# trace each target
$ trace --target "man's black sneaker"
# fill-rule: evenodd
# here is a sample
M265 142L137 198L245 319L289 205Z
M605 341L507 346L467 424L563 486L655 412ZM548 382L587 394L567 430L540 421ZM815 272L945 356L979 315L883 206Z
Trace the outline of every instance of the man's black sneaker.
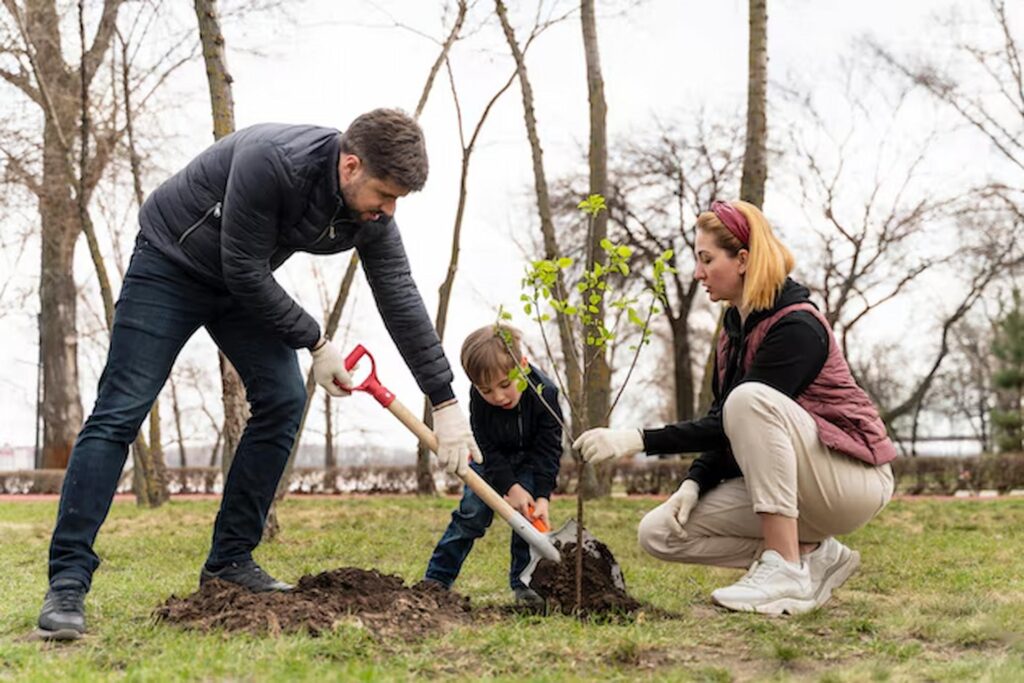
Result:
M39 637L50 640L75 640L81 638L85 631L84 601L87 590L82 583L73 579L58 579L51 586L47 593L38 619Z
M285 591L292 590L293 586L276 579L263 570L255 561L250 559L245 561L231 563L215 571L209 570L205 565L201 572L200 581L200 587L211 580L216 579L235 584L254 592Z

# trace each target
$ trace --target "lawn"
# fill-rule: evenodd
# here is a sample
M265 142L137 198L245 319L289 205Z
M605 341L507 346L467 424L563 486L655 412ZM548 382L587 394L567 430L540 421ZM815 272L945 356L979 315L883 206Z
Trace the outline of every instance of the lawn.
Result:
M611 547L624 570L632 595L674 616L643 616L628 623L579 623L569 617L490 616L479 623L417 642L377 641L355 625L343 625L325 636L285 635L277 638L187 632L152 622L151 611L171 594L185 595L194 589L216 510L216 501L173 502L157 510L142 510L129 503L116 503L97 543L103 562L87 603L90 636L71 645L48 645L23 639L33 628L46 585L46 550L56 504L51 502L0 502L0 678L29 680L162 679L247 680L388 680L427 677L521 680L649 679L713 681L745 680L898 681L1024 680L1024 500L949 501L903 500L893 503L878 520L844 540L862 553L863 567L824 610L789 619L720 612L710 605L708 592L737 578L739 571L670 565L644 555L635 542L636 524L654 500L617 498L588 504L588 527ZM421 576L432 547L447 522L454 498L381 497L289 499L280 511L284 536L258 550L258 561L284 581L342 566L373 568L415 581ZM478 606L507 604L508 533L500 521L469 557L457 587ZM565 497L555 502L552 519L562 521L575 512L574 500Z

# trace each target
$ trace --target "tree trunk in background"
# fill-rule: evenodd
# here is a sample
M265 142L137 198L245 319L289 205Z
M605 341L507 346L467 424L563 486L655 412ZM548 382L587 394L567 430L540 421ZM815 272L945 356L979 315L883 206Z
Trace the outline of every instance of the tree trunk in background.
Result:
M451 48L459 38L468 10L468 6L465 0L459 0L457 13L451 29L442 45L441 49L430 70L415 110L414 117L418 120L427 102L437 74L440 69L447 61ZM430 458L431 451L417 440L416 470L418 495L435 495L436 489ZM453 266L457 263L458 245L458 232L461 221L460 217L456 222L456 236L453 242L453 261L449 266L448 274L440 289L440 298L438 308L436 329L439 337L443 342L444 320L447 315L448 301L454 274ZM424 397L422 420L428 427L433 428L432 415L432 407L428 397ZM461 217L464 207L464 196L461 196L459 212ZM465 173L466 161L464 156L463 165L463 173ZM461 189L465 192L465 180Z
M672 339L673 352L675 417L676 421L690 420L694 418L694 408L695 400L693 374L690 366L691 360L691 351L690 332L687 317L669 317Z
M746 143L741 183L740 198L759 207L763 206L767 172L766 143L767 136L766 115L767 63L767 0L749 0L748 92Z
M557 258L560 254L553 219L549 191L543 161L543 153L537 127L532 86L527 71L525 60L507 16L507 10L502 0L495 0L496 10L517 68L517 75L520 84L527 135L530 145L538 210L544 246L544 258L549 259ZM586 412L582 398L582 371L572 350L575 344L569 320L559 312L556 316L565 367L568 396L566 398L570 405L572 440L586 429ZM555 297L566 300L566 287L560 270L556 282Z
M169 499L166 474L166 465L161 445L159 402L157 397L150 410L150 448L141 432L137 435L132 447L133 465L133 487L136 497L136 502L138 506L158 507ZM121 45L122 67L121 74L125 120L125 133L128 141L129 163L133 180L133 189L136 202L141 211L144 199L142 187L140 157L135 143L133 102L131 98L129 46L118 30L117 35ZM108 317L108 329L113 330L113 306L112 300ZM97 259L97 270L101 278L105 278L105 272L100 273L102 262ZM175 410L177 419L177 404Z
M747 127L740 193L740 199L759 207L763 207L767 170L767 157L766 148L767 134L766 111L767 69L767 0L749 0L748 79ZM712 380L716 343L724 322L724 307L720 312L705 368L700 394L698 414L705 414L712 402Z
M186 448L184 442L184 436L182 427L180 406L177 395L176 384L172 376L169 380L171 390L172 408L179 451L180 468L188 468L188 462Z
M263 540L272 540L280 531L276 513L276 505L288 494L288 484L300 444L306 420L313 403L312 397L317 389L311 368L307 374L306 383L306 392L307 398L299 425L284 472L278 484L273 504L270 509L264 527ZM359 262L358 252L353 251L334 303L325 323L324 335L331 339L337 330L344 307L347 301ZM332 398L328 396L328 402Z
M216 0L195 0L195 7L210 96L214 137L217 141L235 130L232 85L233 80L227 68L224 39L219 22ZM223 353L218 351L219 366L222 383L222 400L224 416L224 427L222 433L222 470L226 478L250 413L242 382L237 372Z
M336 456L334 450L334 441L332 407L332 397L324 391L325 425L325 458L324 467L330 469L335 468L337 464Z
M607 112L593 0L581 0L581 23L585 56L588 91L590 132L589 145L589 193L608 197L607 144ZM585 363L583 381L587 428L607 426L611 389L611 377L605 348L595 349L591 355L585 347L584 355L590 360ZM598 261L604 266L607 262L600 244L607 236L608 211L602 211L593 217L587 247L587 268L591 270ZM596 477L584 477L581 481L587 485L581 488L582 494L589 498L610 495L614 468L610 463L597 467ZM605 312L603 300L595 317L594 336L599 337L599 323L604 321Z
M77 67L69 66L63 59L61 28L60 18L54 0L27 0L21 7L5 1L4 7L22 42L23 53L31 69L31 76L16 84L29 99L43 111L42 176L25 181L25 185L37 196L41 238L39 298L40 350L43 364L41 414L44 423L40 465L46 468L65 468L77 433L83 422L77 359L76 291L73 268L74 247L82 228L76 197L79 184L73 169L75 119L79 116L82 88L87 88L108 50L121 0L105 0L92 44ZM98 145L93 154L84 160L89 172L83 183L83 201L87 201L109 159L110 148Z

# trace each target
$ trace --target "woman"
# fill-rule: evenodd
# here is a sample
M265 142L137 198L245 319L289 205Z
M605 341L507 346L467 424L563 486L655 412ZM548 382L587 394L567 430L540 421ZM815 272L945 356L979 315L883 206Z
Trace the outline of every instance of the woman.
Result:
M700 452L677 493L642 519L638 532L640 545L649 553L666 561L750 568L736 584L713 591L713 602L729 609L770 614L801 613L822 605L859 566L859 555L834 538L863 526L889 502L893 491L892 461L897 455L874 405L855 381L825 319L809 299L808 289L788 278L794 258L774 234L763 214L749 202L716 202L698 217L695 242L696 274L711 300L729 303L717 349L713 379L714 402L707 416L657 429L591 429L574 443L586 461L595 462L646 452L650 454Z

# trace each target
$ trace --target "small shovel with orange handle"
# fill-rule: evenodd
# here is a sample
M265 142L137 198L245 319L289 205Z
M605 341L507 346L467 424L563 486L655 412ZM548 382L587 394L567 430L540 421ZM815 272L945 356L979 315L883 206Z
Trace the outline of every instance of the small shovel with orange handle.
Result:
M551 541L536 525L546 527L542 520L536 518L533 523L515 509L472 469L468 469L460 477L473 492L483 500L485 504L506 521L515 533L529 544L534 562L542 558L558 562L561 558L559 551ZM377 378L374 357L361 345L357 345L345 360L345 368L351 372L364 356L370 360L370 372L360 384L351 387L353 391L362 391L368 393L394 415L432 451L437 452L437 440L433 431L405 407Z

